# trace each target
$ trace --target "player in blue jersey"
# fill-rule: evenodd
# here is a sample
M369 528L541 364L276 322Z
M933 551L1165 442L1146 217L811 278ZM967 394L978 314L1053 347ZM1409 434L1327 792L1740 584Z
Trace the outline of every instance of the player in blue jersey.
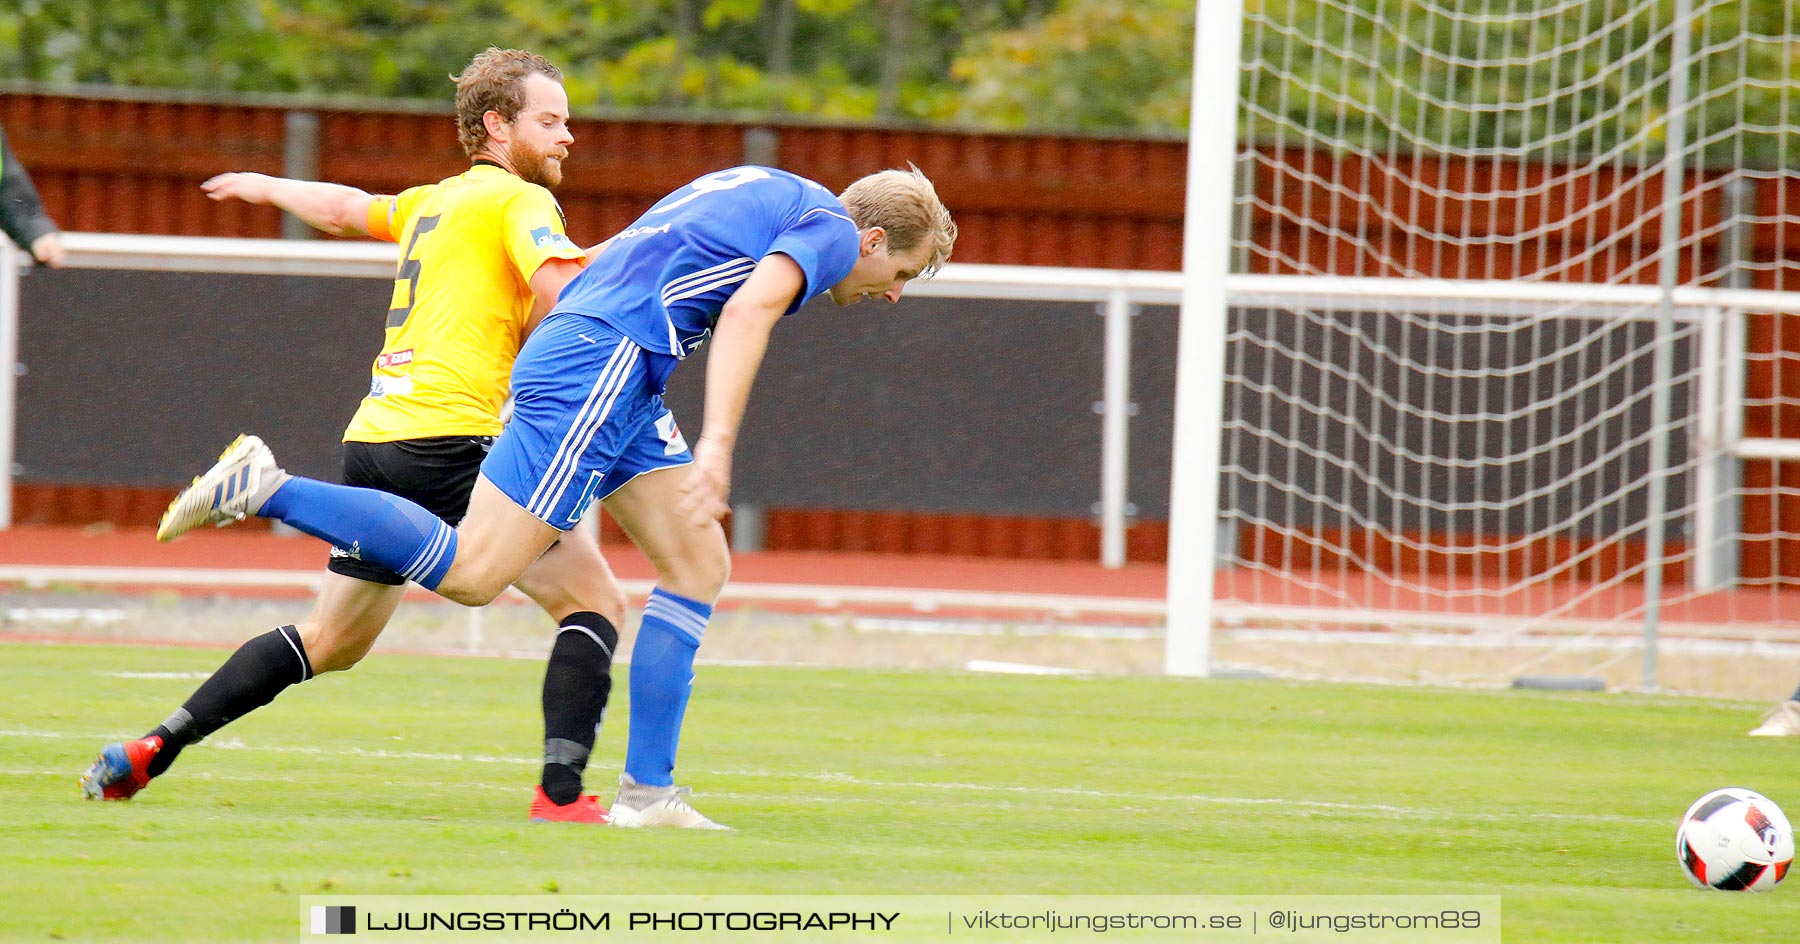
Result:
M909 280L936 272L952 252L957 230L929 180L916 169L869 174L836 196L817 183L777 169L747 165L704 176L670 194L614 238L568 287L518 355L513 374L515 413L483 464L464 519L455 530L414 503L384 492L330 484L286 474L256 437L238 437L216 464L172 501L158 534L166 541L204 523L226 524L250 515L272 518L361 555L457 602L482 606L503 591L598 499L655 566L660 578L646 605L630 663L631 708L626 762L612 816L614 825L723 828L688 805L673 779L676 748L691 685L694 655L729 571L729 554L719 519L727 512L732 453L750 390L775 323L821 293L843 306L874 296L897 302ZM701 438L691 454L660 395L676 364L710 338Z

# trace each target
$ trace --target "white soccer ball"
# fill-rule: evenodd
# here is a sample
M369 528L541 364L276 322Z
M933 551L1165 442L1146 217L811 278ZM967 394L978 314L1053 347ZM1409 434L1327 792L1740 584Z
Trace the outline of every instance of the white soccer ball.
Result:
M1734 787L1713 791L1698 799L1686 812L1677 830L1676 855L1689 879L1701 887L1728 891L1767 891L1783 880L1795 854L1795 839L1788 820L1776 804L1754 791Z

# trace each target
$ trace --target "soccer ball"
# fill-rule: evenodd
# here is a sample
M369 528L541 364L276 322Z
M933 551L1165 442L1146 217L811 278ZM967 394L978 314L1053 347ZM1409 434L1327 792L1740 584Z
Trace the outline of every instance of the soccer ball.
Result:
M1733 891L1767 891L1782 881L1795 855L1795 841L1788 819L1772 801L1753 791L1741 788L1724 788L1704 795L1687 810L1677 830L1676 855L1689 879L1700 887Z

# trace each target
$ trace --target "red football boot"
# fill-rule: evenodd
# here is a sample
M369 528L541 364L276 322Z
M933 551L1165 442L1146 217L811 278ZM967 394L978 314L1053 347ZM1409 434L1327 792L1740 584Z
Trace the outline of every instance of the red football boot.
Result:
M163 748L163 739L155 736L106 745L81 779L82 791L87 799L128 800L147 785L151 778L147 769L150 762Z
M558 805L551 801L541 786L536 787L529 814L532 822L560 822L605 825L610 822L608 811L599 805L597 795L583 794L570 804Z

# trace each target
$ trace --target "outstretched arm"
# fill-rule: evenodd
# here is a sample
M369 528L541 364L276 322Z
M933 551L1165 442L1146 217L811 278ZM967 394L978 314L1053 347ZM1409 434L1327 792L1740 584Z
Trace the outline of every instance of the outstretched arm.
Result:
M695 460L678 512L697 528L723 517L728 510L731 463L740 423L772 329L806 286L805 275L796 261L778 253L762 259L743 286L727 301L713 329L704 398L702 432L695 449Z
M55 267L63 264L64 252L59 231L44 211L40 198L25 168L18 162L4 138L0 136L0 228L18 245L32 254L39 262Z
M355 188L331 183L295 180L254 173L228 173L213 177L201 185L203 190L212 200L236 199L259 205L272 205L292 214L315 228L334 235L370 235L366 216L375 197Z

